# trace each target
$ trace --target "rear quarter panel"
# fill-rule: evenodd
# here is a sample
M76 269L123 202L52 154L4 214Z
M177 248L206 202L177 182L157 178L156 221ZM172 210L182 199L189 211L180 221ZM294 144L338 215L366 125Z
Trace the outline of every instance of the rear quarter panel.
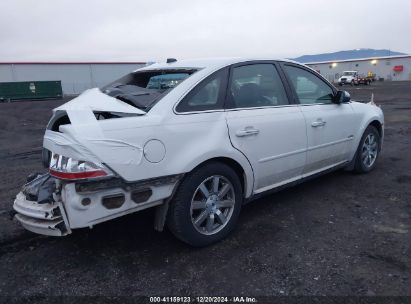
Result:
M162 176L171 175L190 172L201 163L214 158L223 157L229 158L237 162L243 169L245 174L246 196L251 195L254 180L252 168L246 157L233 147L230 143L224 110L214 112L182 115L174 114L164 117L149 114L144 117L124 118L99 122L105 137L127 142L144 149L146 143L151 140L157 140L164 144L165 150L164 158L158 163L149 162L143 155L139 163L116 161L107 164L124 179L128 181L134 181ZM116 158L128 157L120 154Z

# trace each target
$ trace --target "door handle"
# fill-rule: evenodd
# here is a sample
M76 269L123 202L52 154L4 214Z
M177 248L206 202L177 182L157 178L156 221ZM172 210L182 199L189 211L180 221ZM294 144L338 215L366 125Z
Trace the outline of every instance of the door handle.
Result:
M324 121L321 119L317 119L317 120L311 123L312 128L313 127L317 127L324 126L326 123L326 121Z
M236 133L236 136L239 137L243 137L247 136L256 135L259 133L259 130L252 127L246 127L246 128L242 130L238 130Z

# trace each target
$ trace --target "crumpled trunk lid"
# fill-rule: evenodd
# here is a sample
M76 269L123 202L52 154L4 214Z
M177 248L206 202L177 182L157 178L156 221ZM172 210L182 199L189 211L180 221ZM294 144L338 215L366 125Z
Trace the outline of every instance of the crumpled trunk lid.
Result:
M43 143L43 147L52 152L83 161L106 164L115 172L127 172L133 170L140 164L143 154L143 150L142 143L137 142L133 139L128 140L124 140L110 136L110 132L105 132L100 123L107 123L96 119L95 112L125 113L127 118L130 116L146 116L146 112L105 94L96 88L86 91L78 97L53 110L55 113L60 112L65 112L69 118L70 123L59 126L58 129L51 130L51 126L45 133ZM120 125L114 121L124 118L109 119L113 125ZM120 127L127 128L129 121Z
M141 115L145 115L145 112L122 101L115 98L107 95L102 92L98 88L94 88L84 91L82 94L68 102L54 109L53 111L67 111L68 114L71 111L75 111L75 112L87 110L91 111L112 112L125 113L129 113ZM71 121L70 114L69 116Z

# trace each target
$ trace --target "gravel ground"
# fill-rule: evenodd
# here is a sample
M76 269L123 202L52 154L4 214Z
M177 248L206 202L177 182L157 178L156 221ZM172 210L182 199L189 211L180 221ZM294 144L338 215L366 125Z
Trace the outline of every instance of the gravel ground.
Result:
M243 295L252 296L275 295L327 295L342 296L383 295L388 296L411 295L411 82L385 82L366 87L343 87L351 93L353 98L367 100L373 92L376 102L382 106L386 117L384 149L376 169L368 175L357 175L342 171L332 173L303 184L260 199L244 207L236 231L224 241L204 249L193 249L176 240L168 231L159 234L152 229L153 212L149 210L98 225L93 230L83 229L74 231L72 235L62 238L38 236L24 230L12 220L10 213L13 199L30 172L42 170L40 156L43 131L53 109L64 101L28 101L0 105L0 295L107 295L111 296L160 295Z

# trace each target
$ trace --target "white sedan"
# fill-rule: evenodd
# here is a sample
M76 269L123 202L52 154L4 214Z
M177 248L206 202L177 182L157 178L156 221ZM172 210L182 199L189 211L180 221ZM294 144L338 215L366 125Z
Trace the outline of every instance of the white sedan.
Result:
M50 171L46 174L30 177L28 182L17 196L14 205L17 220L28 230L41 234L62 236L71 233L72 229L92 226L111 219L148 208L156 207L154 223L157 230L162 230L165 223L177 238L194 246L204 246L222 239L233 230L243 204L271 191L301 182L316 175L343 168L363 173L369 172L375 167L382 145L384 120L382 110L373 103L359 103L351 101L348 93L337 89L319 74L304 65L285 60L248 60L233 58L185 61L168 60L164 63L144 67L100 89L91 89L69 102L55 109L44 136L44 161Z

